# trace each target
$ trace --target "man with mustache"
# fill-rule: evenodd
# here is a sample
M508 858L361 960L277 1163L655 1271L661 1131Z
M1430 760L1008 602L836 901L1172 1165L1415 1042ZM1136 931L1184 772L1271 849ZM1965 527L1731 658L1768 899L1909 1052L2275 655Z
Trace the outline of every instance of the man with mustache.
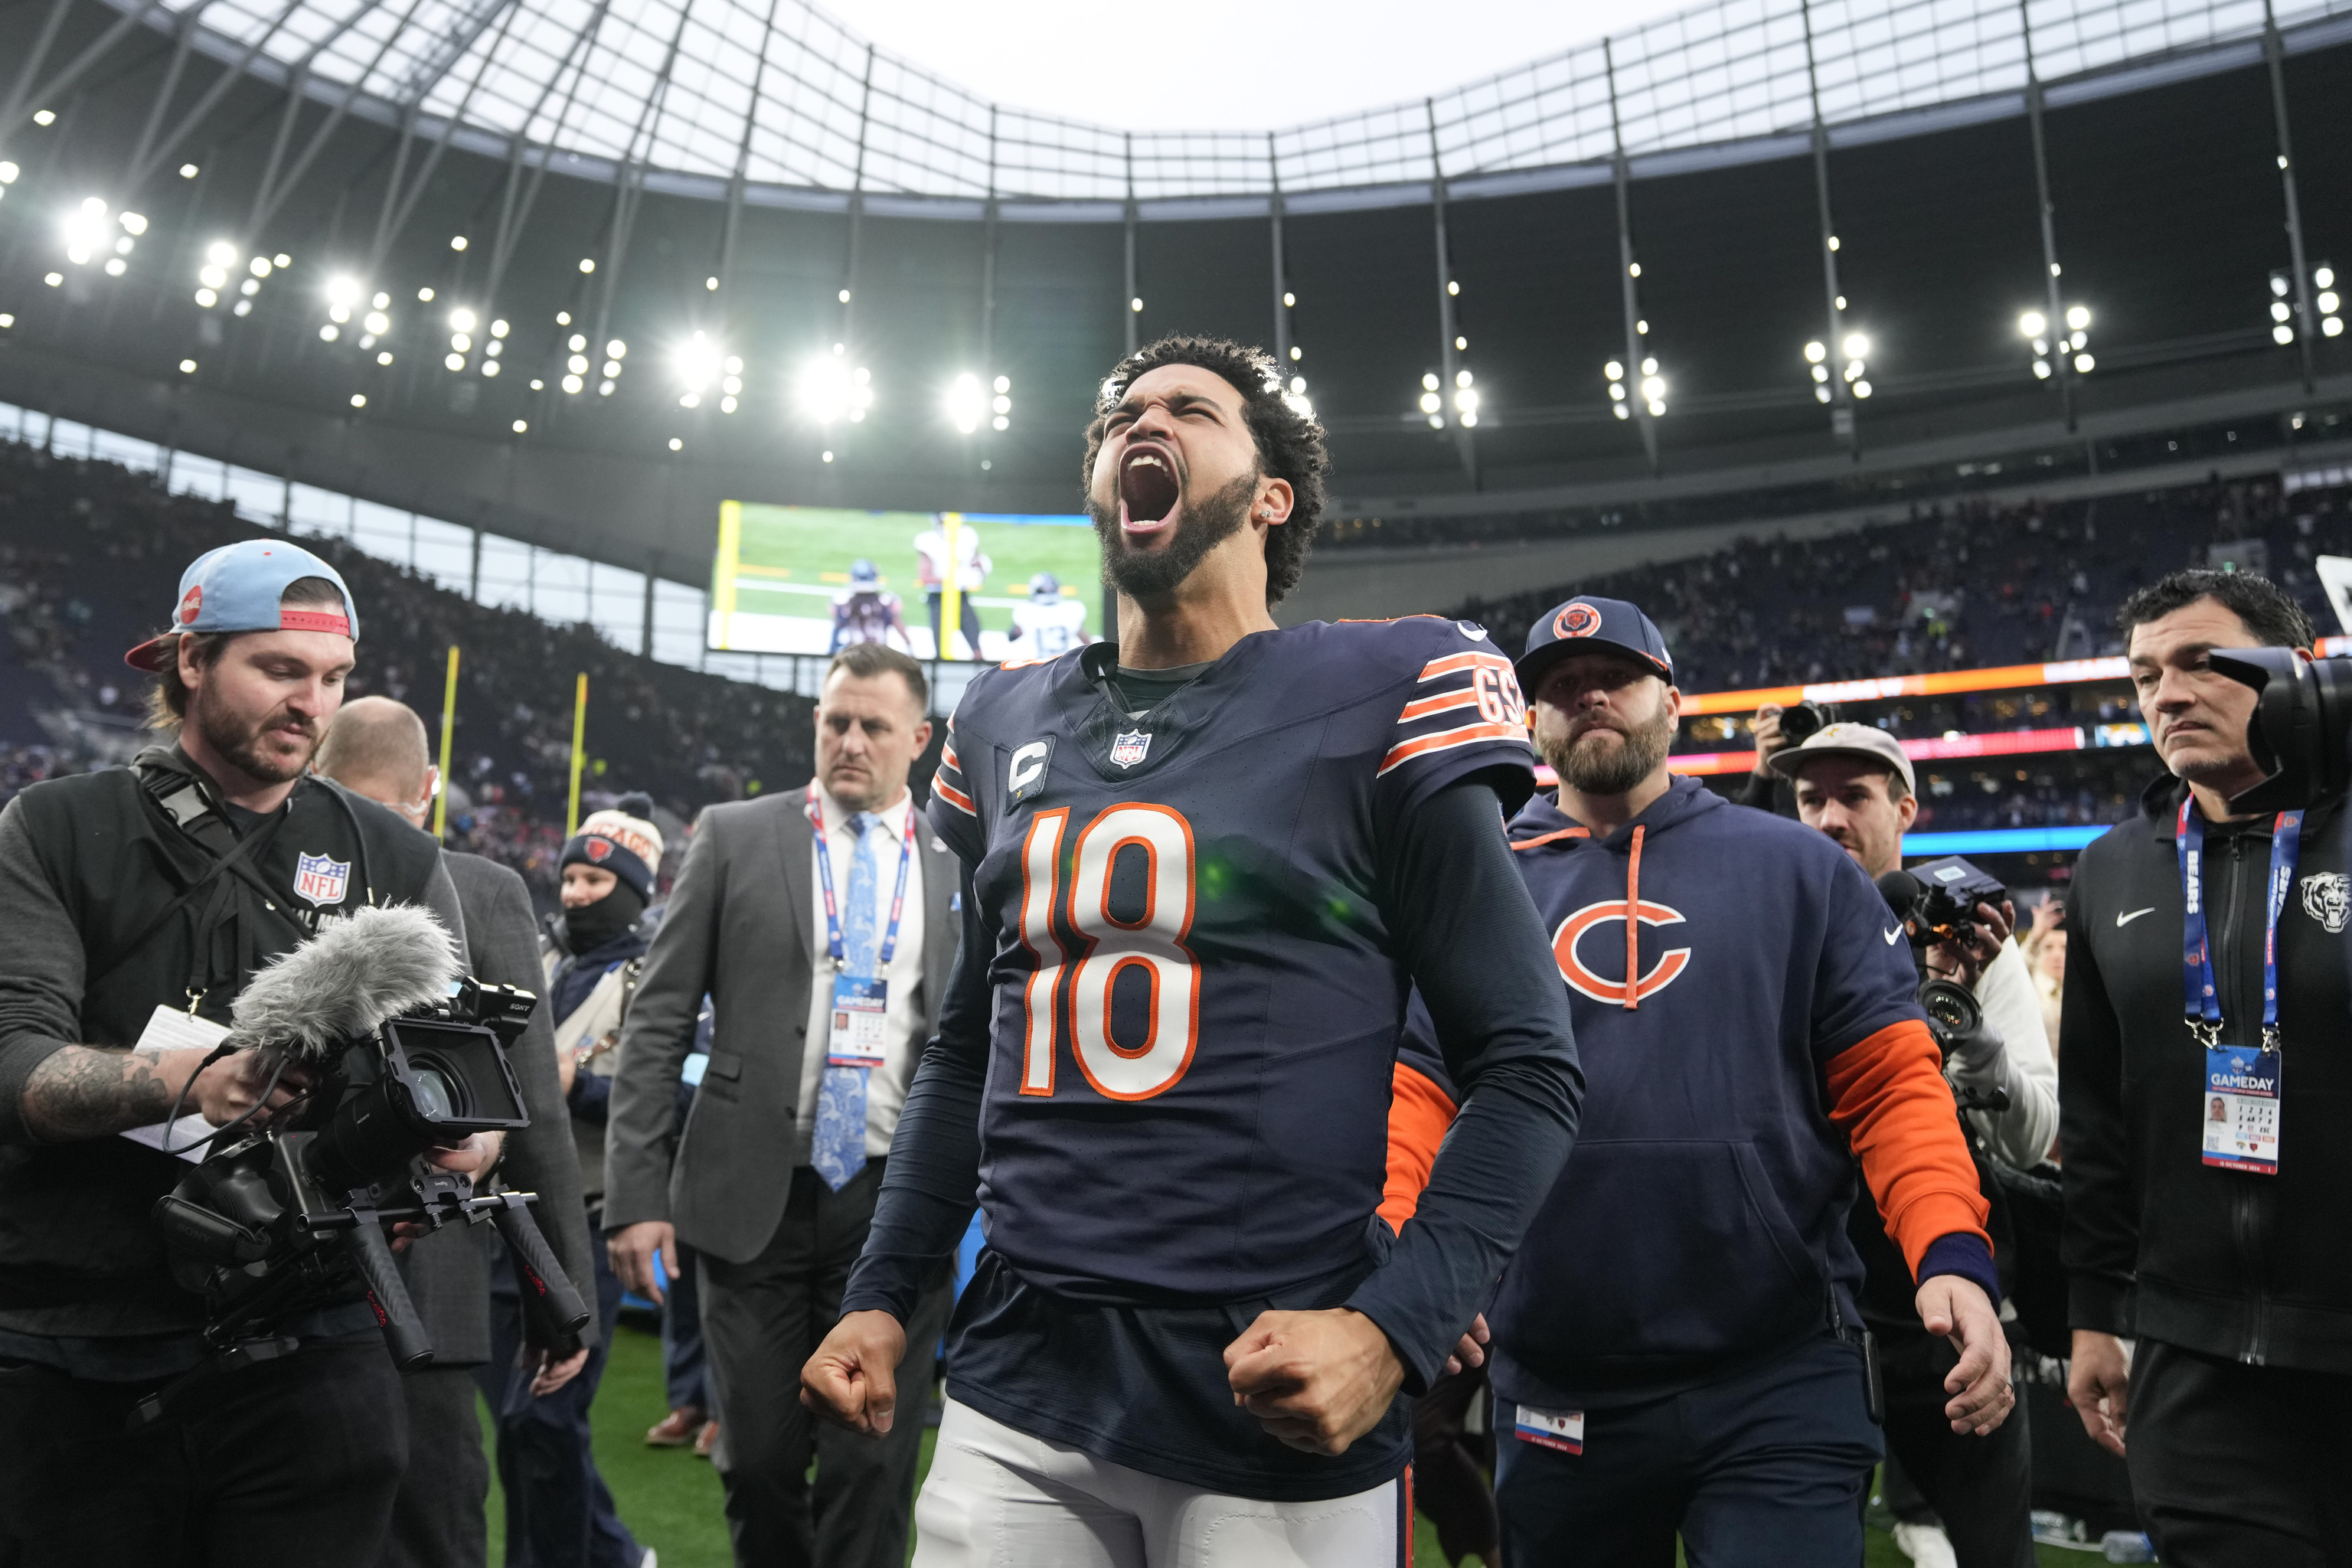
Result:
M1584 595L1538 620L1517 669L1534 703L1536 743L1560 777L1557 799L1538 795L1510 826L1514 855L1552 940L1544 967L1566 980L1591 1090L1577 1149L1543 1204L1490 1309L1499 1427L1496 1486L1505 1554L1517 1568L1570 1562L1668 1568L1680 1533L1695 1563L1809 1568L1862 1559L1861 1491L1881 1454L1874 1373L1855 1296L1864 1272L1845 1231L1856 1160L1915 1278L1920 1320L1959 1352L1943 1414L1955 1431L1990 1432L2013 1405L1982 1200L1934 1041L1916 1005L1912 960L1876 889L1834 843L1796 823L1735 806L1666 765L1680 711L1671 657L1656 626L1632 603Z
M1167 339L1120 363L1103 387L1081 472L1118 604L1117 640L981 673L960 703L929 817L963 861L962 949L940 1024L900 1118L870 1236L835 1329L802 1373L804 1401L856 1431L885 1432L904 1414L895 1374L923 1277L957 1242L979 1191L988 1240L950 1334L950 1397L916 1519L920 1568L1018 1563L1041 1568L1356 1568L1409 1558L1411 1401L1454 1361L1482 1359L1475 1315L1572 1139L1580 1085L1564 1002L1499 828L1533 783L1517 684L1481 629L1434 618L1277 627L1269 609L1296 582L1323 501L1324 443L1264 353L1217 340ZM1446 1072L1465 1096L1450 1128L1399 1083L1397 1055L1408 984L1417 979L1437 1019ZM1400 1103L1438 1152L1409 1219L1381 1217L1392 1113Z
M187 1126L162 1127L178 1102L213 1125L264 1123L301 1089L299 1073L270 1088L269 1062L245 1051L205 1066L236 998L256 969L362 904L425 904L463 944L463 918L436 844L389 810L304 771L342 697L359 626L347 589L331 564L283 539L261 537L208 552L183 575L170 629L125 656L157 677L152 723L178 739L141 753L132 765L31 785L0 815L0 1559L29 1568L72 1563L309 1564L375 1560L407 1454L405 1404L373 1312L361 1288L270 1331L278 1342L239 1371L220 1366L201 1336L206 1303L176 1279L150 1212L192 1167L165 1151L189 1142ZM476 1144L442 1163L470 1173L487 1151ZM155 1418L133 1419L152 1394Z

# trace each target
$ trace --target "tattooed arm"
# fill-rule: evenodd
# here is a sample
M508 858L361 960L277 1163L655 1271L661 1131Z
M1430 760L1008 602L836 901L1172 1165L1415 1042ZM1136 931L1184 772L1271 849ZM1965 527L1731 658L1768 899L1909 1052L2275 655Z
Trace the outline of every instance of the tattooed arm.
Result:
M209 1053L201 1047L138 1052L69 1044L46 1057L31 1071L19 1100L22 1122L39 1142L57 1142L103 1137L164 1120L189 1077ZM244 1114L268 1083L274 1062L259 1052L240 1051L205 1069L187 1091L182 1111L200 1113L215 1126ZM290 1071L269 1096L272 1110L289 1101L297 1075Z

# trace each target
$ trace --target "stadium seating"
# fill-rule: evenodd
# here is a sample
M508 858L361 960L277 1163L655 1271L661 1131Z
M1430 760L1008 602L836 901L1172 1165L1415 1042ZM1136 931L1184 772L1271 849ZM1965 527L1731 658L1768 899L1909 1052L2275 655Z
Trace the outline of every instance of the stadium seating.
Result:
M383 694L410 702L437 731L447 647L462 648L451 811L454 843L516 865L543 899L551 898L566 803L574 675L590 679L583 810L624 790L646 789L665 811L688 821L703 805L803 783L812 773L812 706L806 699L657 663L615 648L586 627L552 626L517 609L488 609L333 540L303 541L343 572L361 610L362 637L351 694ZM207 548L261 532L223 504L165 494L145 475L107 462L52 458L33 447L0 441L0 608L9 633L0 650L0 793L50 775L123 761L152 738L140 728L146 682L121 663L121 652L163 624L184 564Z

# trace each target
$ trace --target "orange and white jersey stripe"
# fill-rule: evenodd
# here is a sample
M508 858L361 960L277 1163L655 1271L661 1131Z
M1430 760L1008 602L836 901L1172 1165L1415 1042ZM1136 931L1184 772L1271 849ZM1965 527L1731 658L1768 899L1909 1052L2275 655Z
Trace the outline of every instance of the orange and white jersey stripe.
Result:
M1499 653L1481 647L1445 654L1426 661L1398 718L1391 742L1379 770L1381 776L1413 760L1466 746L1507 742L1527 746L1526 705L1510 660Z

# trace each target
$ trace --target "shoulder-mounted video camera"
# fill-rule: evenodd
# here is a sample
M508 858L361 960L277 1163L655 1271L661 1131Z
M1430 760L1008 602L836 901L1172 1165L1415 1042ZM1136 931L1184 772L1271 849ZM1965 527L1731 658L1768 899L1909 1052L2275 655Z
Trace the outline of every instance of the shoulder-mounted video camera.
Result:
M2352 658L2309 658L2299 649L2264 647L2210 649L2210 668L2256 690L2259 700L2247 731L2248 750L2265 779L2229 801L2232 813L2255 814L2303 808L2347 788L2352 773Z
M294 1318L365 1289L395 1363L407 1372L430 1363L434 1351L394 1264L389 1229L404 1222L434 1231L454 1223L493 1224L513 1256L533 1343L562 1345L591 1316L528 1212L538 1194L476 1190L470 1178L430 1164L433 1151L458 1147L476 1132L520 1131L530 1122L507 1055L538 1002L530 993L449 975L456 963L446 933L422 910L366 910L331 927L257 975L236 1005L236 1026L219 1055L240 1044L275 1051L304 1069L309 1084L262 1129L218 1146L154 1206L177 1282L205 1298L205 1343L230 1366L291 1350L283 1330Z

